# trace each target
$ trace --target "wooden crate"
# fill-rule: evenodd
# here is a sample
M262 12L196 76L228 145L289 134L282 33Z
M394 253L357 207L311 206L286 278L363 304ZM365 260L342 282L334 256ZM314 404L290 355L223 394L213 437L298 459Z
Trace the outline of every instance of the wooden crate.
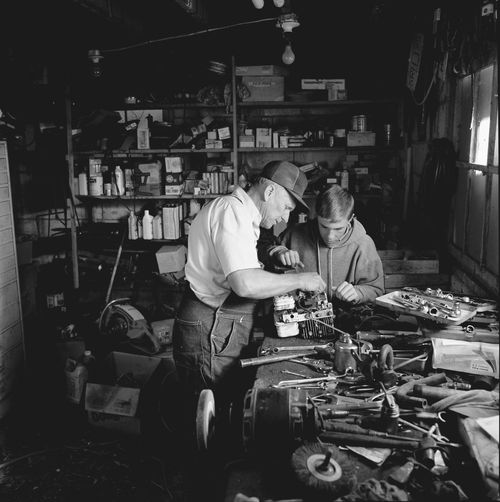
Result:
M382 261L385 274L403 273L408 274L435 274L439 273L439 259L436 251L423 251L401 250L379 250L378 253Z

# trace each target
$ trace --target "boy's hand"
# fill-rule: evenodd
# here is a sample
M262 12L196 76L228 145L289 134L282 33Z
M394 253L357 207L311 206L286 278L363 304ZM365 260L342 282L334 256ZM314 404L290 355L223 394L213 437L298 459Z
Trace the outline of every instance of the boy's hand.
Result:
M338 286L338 287L333 289L333 294L339 299L348 302L352 303L356 303L360 299L358 294L353 285L345 281Z
M300 259L299 255L297 251L289 250L284 250L277 253L277 258L280 263L285 266L293 267L293 268L297 267L304 268L304 265Z

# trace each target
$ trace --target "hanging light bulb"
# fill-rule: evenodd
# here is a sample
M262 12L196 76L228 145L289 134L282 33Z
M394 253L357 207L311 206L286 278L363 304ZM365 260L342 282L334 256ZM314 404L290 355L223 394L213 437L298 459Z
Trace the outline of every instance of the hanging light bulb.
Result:
M295 60L295 55L292 49L291 42L287 42L285 49L282 55L282 59L283 63L287 65L291 65Z
M282 8L284 6L285 0L273 0L274 2L275 7L280 8Z
M264 0L252 0L252 2L255 8L258 9L262 9L264 5Z

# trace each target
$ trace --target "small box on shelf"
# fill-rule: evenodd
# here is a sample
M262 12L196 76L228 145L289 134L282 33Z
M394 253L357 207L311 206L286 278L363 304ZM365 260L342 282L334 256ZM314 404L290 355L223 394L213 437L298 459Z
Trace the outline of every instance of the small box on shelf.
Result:
M358 147L371 146L375 146L376 142L376 132L367 132L349 131L347 135L347 147Z

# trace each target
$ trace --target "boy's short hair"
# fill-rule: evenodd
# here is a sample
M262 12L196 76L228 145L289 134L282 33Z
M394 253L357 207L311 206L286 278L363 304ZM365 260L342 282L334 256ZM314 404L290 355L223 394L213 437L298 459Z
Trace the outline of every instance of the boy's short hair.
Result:
M354 198L349 192L338 185L334 185L330 188L318 195L316 202L316 213L320 217L334 221L338 221L344 218L349 219L352 217L354 209Z

